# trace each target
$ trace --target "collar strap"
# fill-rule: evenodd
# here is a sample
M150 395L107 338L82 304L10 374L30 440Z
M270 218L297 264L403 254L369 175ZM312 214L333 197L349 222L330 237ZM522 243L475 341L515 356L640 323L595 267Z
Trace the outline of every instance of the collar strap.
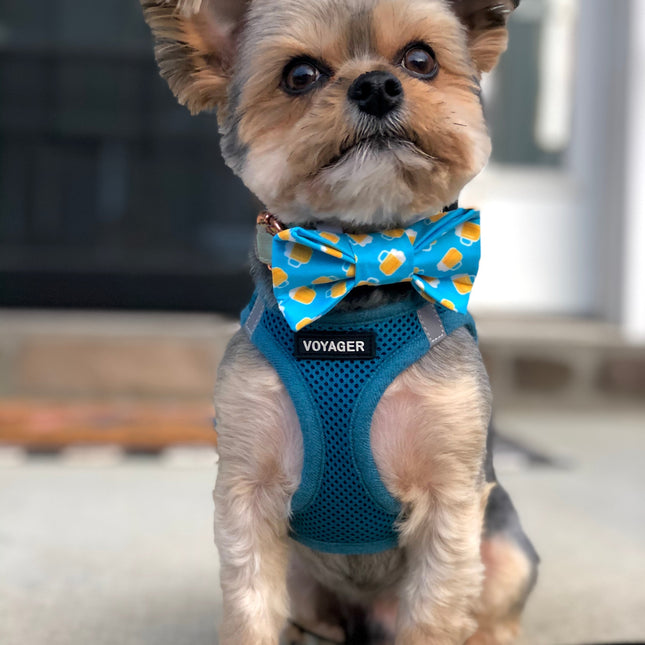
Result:
M273 237L278 233L286 228L274 215L267 211L264 211L258 215L256 222L256 248L258 259L271 269L272 245Z

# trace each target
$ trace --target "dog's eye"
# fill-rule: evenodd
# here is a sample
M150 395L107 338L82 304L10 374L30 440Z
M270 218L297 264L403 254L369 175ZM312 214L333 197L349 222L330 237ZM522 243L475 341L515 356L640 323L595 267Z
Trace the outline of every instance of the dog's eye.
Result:
M282 85L284 90L292 94L302 94L313 88L322 76L321 70L312 62L305 60L296 60L287 65L283 73L283 81Z
M401 61L401 65L412 75L425 80L429 80L434 78L438 72L439 66L434 52L431 47L420 44L414 44L406 50Z

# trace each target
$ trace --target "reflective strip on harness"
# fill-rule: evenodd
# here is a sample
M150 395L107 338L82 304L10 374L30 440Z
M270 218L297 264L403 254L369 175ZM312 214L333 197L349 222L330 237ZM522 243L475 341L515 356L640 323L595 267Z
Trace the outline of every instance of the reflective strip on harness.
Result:
M446 338L446 332L443 324L435 306L429 303L418 311L418 315L419 321L426 335L431 347L437 344Z

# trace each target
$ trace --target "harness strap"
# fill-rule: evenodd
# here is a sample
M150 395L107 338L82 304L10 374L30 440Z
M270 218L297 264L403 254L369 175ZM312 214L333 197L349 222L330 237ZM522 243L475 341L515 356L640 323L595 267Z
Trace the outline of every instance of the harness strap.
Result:
M432 348L447 337L446 331L440 317L434 304L429 303L418 310L418 318L428 340Z
M447 337L447 333L443 323L435 305L430 303L418 310L418 318L421 325L427 338L431 348L438 344ZM252 337L261 319L265 309L265 305L262 297L257 297L246 320L242 326L250 338Z
M243 324L244 329L250 338L252 337L261 319L265 309L264 299L258 296L257 296L249 314Z

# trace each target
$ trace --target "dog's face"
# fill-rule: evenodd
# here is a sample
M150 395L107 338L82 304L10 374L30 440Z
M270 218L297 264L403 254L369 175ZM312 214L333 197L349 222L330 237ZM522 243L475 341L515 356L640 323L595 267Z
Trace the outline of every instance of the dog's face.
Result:
M484 167L491 149L480 101L479 79L482 72L490 70L507 44L506 19L519 0L190 0L143 0L146 16L158 40L157 53L162 71L181 101L194 111L217 106L226 161L263 203L284 222L325 221L349 227L381 227L404 223L454 202L462 188Z

